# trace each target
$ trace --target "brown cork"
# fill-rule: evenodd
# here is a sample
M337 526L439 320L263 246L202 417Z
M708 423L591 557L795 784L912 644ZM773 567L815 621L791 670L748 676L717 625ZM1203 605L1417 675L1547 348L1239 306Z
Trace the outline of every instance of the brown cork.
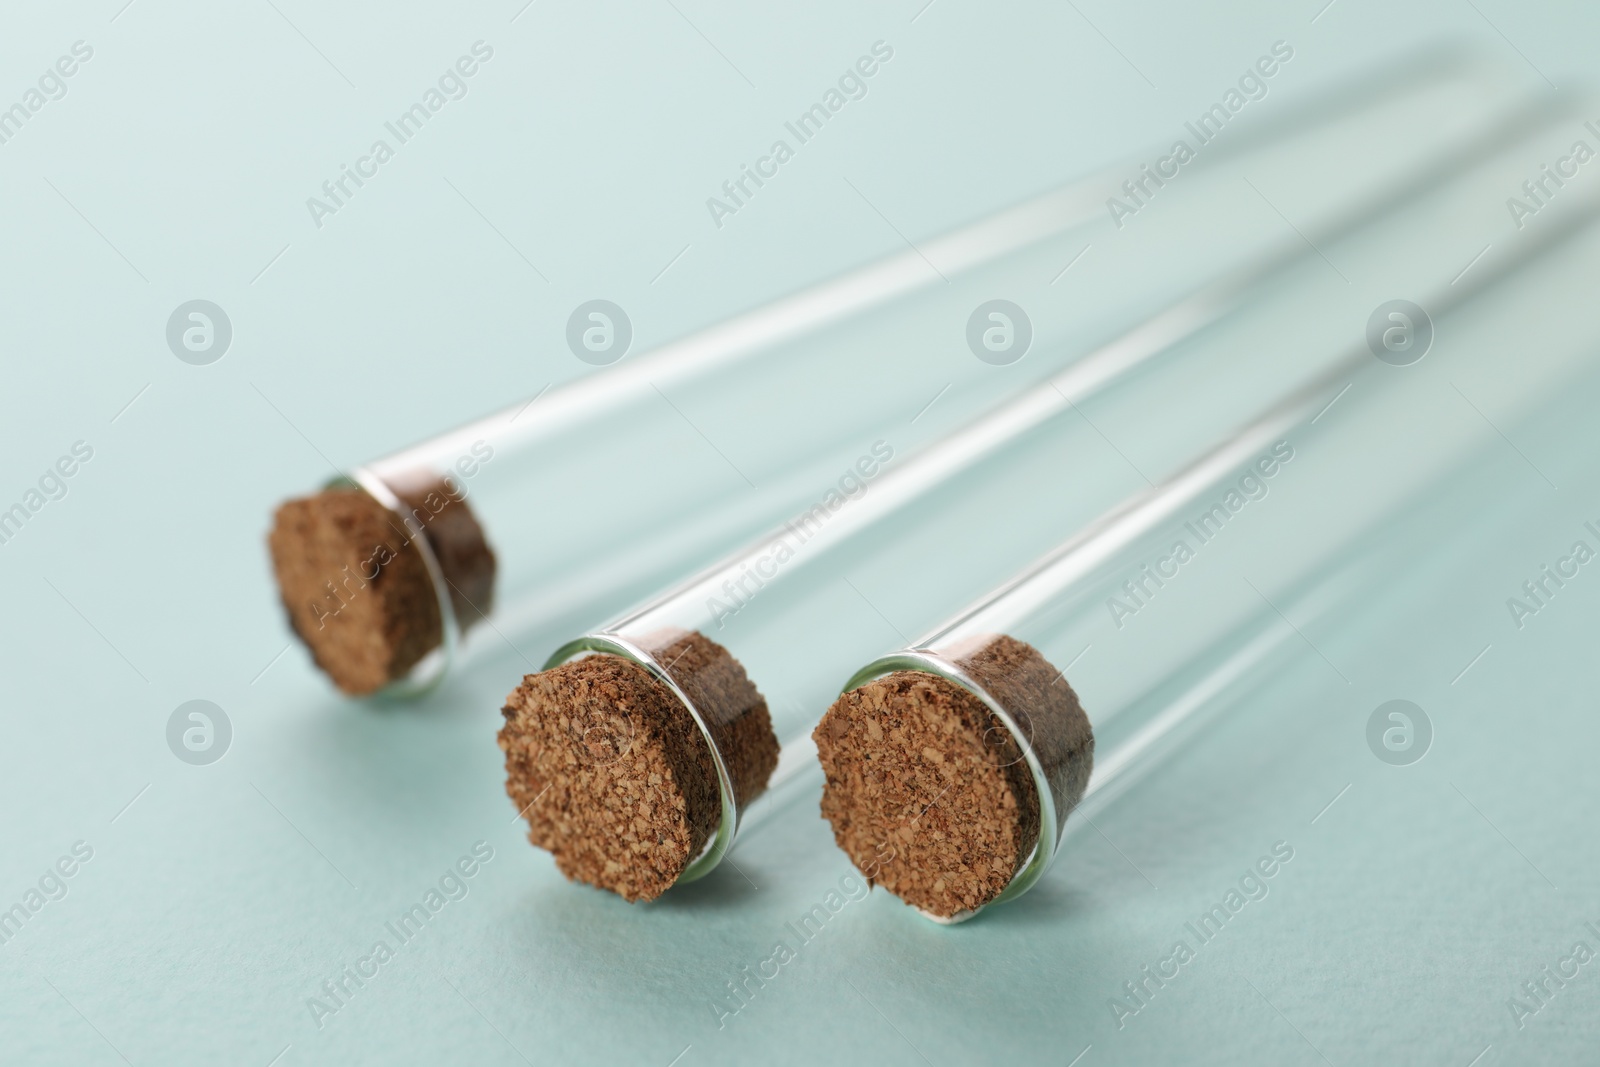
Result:
M499 743L506 756L507 792L529 824L529 841L553 854L559 869L570 879L612 891L630 901L653 900L673 884L717 832L722 814L716 771L703 734L675 693L639 664L614 654L593 654L529 676L508 696ZM673 630L638 641L694 703L716 737L741 808L762 793L777 762L778 747L766 703L737 660L720 645L699 634Z
M350 695L367 695L404 676L443 640L442 619L431 578L402 518L358 488L336 488L286 502L276 511L269 547L281 595L291 626L338 688ZM463 630L481 618L491 605L496 565L494 555L471 509L439 479L417 480L396 493L423 531L449 586L453 609Z
M1032 772L1011 732L971 691L945 678L919 671L897 671L841 695L813 733L826 778L821 808L840 846L867 878L931 915L950 919L991 902L1024 866L1037 844L1041 823L1038 791ZM1093 734L1074 691L1033 647L1004 635L986 638L949 657L1002 705L1032 741L1062 819L1081 798L1092 766Z

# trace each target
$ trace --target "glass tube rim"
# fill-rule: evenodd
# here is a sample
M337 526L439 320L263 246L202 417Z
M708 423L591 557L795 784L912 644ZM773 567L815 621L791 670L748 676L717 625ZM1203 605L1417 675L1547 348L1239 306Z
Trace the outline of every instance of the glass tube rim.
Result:
M541 668L543 672L592 654L611 654L633 662L646 670L654 680L665 686L688 712L709 749L716 773L720 807L720 816L717 831L674 881L674 885L689 883L705 876L718 866L729 851L737 834L742 813L734 787L731 773L715 738L703 714L684 690L649 652L620 634L586 634L568 642L553 652Z
M441 637L439 645L429 652L402 677L395 679L375 692L373 697L410 699L426 694L438 686L455 660L461 636L459 622L441 564L422 527L406 512L404 504L393 490L375 473L363 466L329 480L325 488L357 488L401 521L422 561L440 613Z
M1042 877L1056 857L1063 834L1066 813L1057 812L1053 791L1031 738L1022 731L1013 715L983 686L967 672L939 653L924 647L915 647L880 656L856 672L843 686L840 693L846 693L897 671L915 671L936 676L960 686L979 700L1000 720L1019 747L1033 777L1039 804L1040 824L1037 840L1028 858L994 899L976 908L947 917L916 909L925 917L942 925L953 925L973 918L986 907L1016 899L1031 889Z

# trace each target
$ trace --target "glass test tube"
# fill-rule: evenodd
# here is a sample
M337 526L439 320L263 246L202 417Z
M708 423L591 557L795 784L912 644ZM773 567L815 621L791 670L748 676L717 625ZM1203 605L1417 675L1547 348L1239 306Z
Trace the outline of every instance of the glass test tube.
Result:
M800 356L826 375L831 353L804 350L806 342L851 319L877 312L941 280L927 263L938 262L945 276L1004 288L1009 274L1034 265L1025 253L1081 226L1100 210L1095 191L1106 179L1097 174L907 251L745 314L606 370L547 391L476 422L362 465L330 486L359 488L383 513L357 502L363 513L333 515L320 526L357 523L378 536L353 569L344 559L320 560L309 591L283 589L293 625L346 692L413 695L430 689L454 662L463 632L495 608L513 630L593 596L562 588L572 560L593 552L593 541L575 534L629 533L639 522L606 522L603 529L569 531L552 509L582 485L545 472L622 466L622 458L604 453L608 421L626 417L665 389L719 373ZM792 504L782 480L708 522L690 519L668 559L652 561L657 568L678 562L696 546L748 534ZM635 505L661 519L700 512L729 490L726 477L658 484L659 497ZM398 561L392 572L407 579L387 611L361 612L360 595L383 569ZM403 631L376 669L341 670L339 662L397 629ZM837 426L812 426L820 456L857 427L842 419ZM352 618L361 631L353 640L323 639L327 626ZM311 530L283 551L311 555L303 542L318 538ZM607 330L625 329L604 309L594 312ZM279 562L280 584L299 583Z
M1414 423L1425 406L1416 391L1396 396L1395 369L1378 364L1364 342L1313 385L1278 404L1178 475L1115 508L1027 570L922 639L859 669L816 733L829 768L829 789L866 795L852 751L875 742L854 731L866 721L839 710L865 689L920 675L937 678L976 700L991 726L971 740L988 775L1023 774L1038 817L1019 816L1021 833L1037 835L996 894L974 907L955 907L933 872L909 870L923 857L885 828L906 819L889 801L844 799L835 805L852 828L839 836L854 862L937 922L962 922L987 904L1013 899L1032 887L1056 856L1069 814L1084 797L1118 783L1222 686L1256 664L1282 639L1276 597L1284 588L1305 587L1347 568L1352 546L1370 540L1494 431L1482 421L1431 428L1405 462L1395 462L1391 438L1376 446L1372 427ZM1591 226L1600 212L1600 197L1591 192L1472 280L1442 287L1425 303L1435 316L1489 317L1501 310L1507 282ZM1529 362L1522 392L1542 395L1589 358L1598 339L1590 329L1575 337L1515 340L1557 349ZM941 835L962 817L943 817L934 802L952 805L916 753L879 772L913 785L916 830ZM1277 494L1276 526L1224 530L1269 493ZM1169 700L1148 700L1165 681L1211 658L1219 662ZM1504 353L1492 340L1451 358L1489 363ZM1279 579L1237 590L1245 567L1280 571ZM1559 317L1521 306L1514 320L1538 322L1548 334ZM914 684L899 685L901 719L923 700ZM1348 391L1352 393L1323 425L1313 425ZM1106 750L1095 743L1108 726L1115 742ZM1220 550L1208 546L1226 532L1236 539ZM1120 719L1135 706L1146 713L1135 723ZM1460 333L1465 350L1476 340L1470 326ZM1320 484L1305 468L1319 464ZM1330 509L1328 490L1341 494Z
M674 880L684 881L703 876L720 862L771 768L750 753L752 720L773 714L741 666L752 630L739 616L754 596L775 597L770 590L822 583L849 564L848 554L838 552L929 496L946 497L959 474L1022 443L1031 431L1113 383L1126 378L1239 307L1247 294L1319 255L1314 248L1377 223L1465 165L1504 146L1508 137L1527 130L1531 114L1524 113L1413 169L1399 181L1348 209L1305 239L1298 234L1259 259L1222 275L1052 378L944 440L880 474L886 455L866 456L849 478L866 491L849 490L833 509L816 507L614 622L561 646L546 663L545 672L596 654L620 657L644 668L672 702L686 710L710 751L718 809L714 833ZM529 776L525 814L549 784L537 776ZM816 713L802 710L798 721L779 725L809 729ZM784 766L796 766L793 751L802 744L784 746ZM503 747L522 743L503 735Z
M760 468L736 474L761 486L749 494L728 471L665 449L659 458L624 454L612 429L650 407L681 436L702 447L665 390L718 378L723 397L812 388L787 368L809 367L808 382L847 380L866 365L885 383L901 372L899 395L925 371L917 343L934 344L944 326L935 308L1034 286L1080 252L1081 233L1106 223L1102 194L1119 170L1110 167L996 216L504 410L458 430L357 467L332 487L360 491L335 514L302 513L289 534L273 541L290 622L345 692L419 693L438 681L457 658L464 632L492 611L495 635L504 638L616 606L736 545L802 503L804 490L857 447L854 438L881 416L882 391L861 390L853 405L795 405L797 410L837 412L831 420L813 415L795 435L774 435ZM1366 109L1382 109L1406 94L1421 97L1460 83L1473 99L1493 95L1471 81L1481 73L1459 54L1440 53L1295 109L1211 147L1195 165L1203 170L1289 137L1301 141ZM1094 311L1035 308L1035 346L1046 358L1001 371L971 363L951 385L978 400L1024 383L1072 350L1075 333L1096 327ZM625 505L593 491L596 472L632 470ZM1176 259L1146 234L1122 239L1151 263ZM1098 276L1086 282L1103 290L1089 308L1112 307L1118 279ZM578 521L561 506L584 496L602 500ZM357 547L347 543L351 528L367 540Z

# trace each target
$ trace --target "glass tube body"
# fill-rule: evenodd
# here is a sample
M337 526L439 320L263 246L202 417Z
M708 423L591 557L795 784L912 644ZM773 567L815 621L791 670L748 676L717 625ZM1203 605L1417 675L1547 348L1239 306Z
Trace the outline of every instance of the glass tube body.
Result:
M734 465L700 429L701 409L728 405L728 382L738 382L751 396L790 389L797 369L813 380L836 378L879 337L926 319L924 290L941 279L923 258L907 251L571 383L552 388L469 425L356 467L346 478L403 518L432 579L444 624L443 643L391 692L419 692L438 680L455 659L461 635L445 573L409 502L442 483L451 498L467 501L497 556L493 609L513 631L584 609L602 589L622 591L704 551L713 555L790 507L793 483L872 423L861 406L812 423L804 435ZM961 288L1012 288L1017 278L1040 273L1063 252L1062 241L1092 215L1087 178L931 242L927 250ZM627 506L609 509L601 481L608 470L630 472ZM665 524L681 531L676 538L653 537L643 555L626 551L642 540L643 514L653 532ZM573 575L573 567L598 551L610 560L602 570ZM642 456L624 443L643 428L657 446ZM693 387L716 394L697 404L669 394ZM602 505L569 509L568 504L589 500Z
M1032 709L1006 703L1002 680L982 676L974 654L1002 635L1028 644L1074 686L1097 737L1090 793L1119 780L1219 687L1251 667L1293 631L1279 605L1310 587L1348 595L1360 556L1383 544L1385 530L1500 431L1468 401L1455 411L1439 412L1440 392L1461 394L1455 377L1478 375L1494 380L1496 418L1514 418L1592 363L1600 331L1559 311L1579 301L1597 249L1592 229L1600 199L1592 192L1528 241L1490 265L1469 285L1448 286L1428 300L1437 328L1451 330L1450 366L1386 367L1362 344L1311 387L1276 405L1181 473L1117 506L1006 584L910 646L871 662L847 681L846 692L900 669L934 673L973 693L998 716L1019 744L1035 780L1041 807L1039 841L1033 855L996 902L1027 892L1054 859L1070 810L1078 802L1035 729ZM1447 538L1460 513L1430 515L1436 540ZM1199 680L1173 695L1170 680L1186 672ZM1526 353L1513 374L1504 371L1507 350ZM1122 718L1133 707L1146 713L1136 722ZM1149 699L1165 687L1167 699Z
M1323 299L1317 286L1305 284L1309 268L1321 269L1320 254L1298 235L1267 255L1227 272L1041 384L910 458L900 458L887 441L877 441L790 521L631 612L559 648L544 665L547 669L583 655L602 653L625 657L644 666L684 704L708 740L722 789L722 818L716 837L683 877L694 879L713 868L731 843L742 818L722 751L727 709L699 706L689 695L695 680L675 675L671 652L688 633L714 640L741 662L764 694L780 738L807 731L821 708L820 693L881 639L881 630L850 627L841 613L852 607L883 615L850 579L863 565L920 527L933 554L961 551L961 521L990 502L1028 494L1081 421L1063 427L1057 418L1113 385L1136 380L1161 357L1189 350L1214 376L1225 379L1247 363L1225 337L1207 336L1213 326L1252 302L1293 289L1299 301ZM1042 549L1063 530L1075 528L1127 491L1125 473L1083 468L1072 480L1072 491L1034 502L1031 520L990 536L983 573L995 578ZM1422 165L1393 186L1364 199L1312 234L1317 246L1384 225L1387 215L1472 158L1460 150ZM1273 396L1320 375L1350 371L1342 346L1316 348L1320 321L1298 315L1305 356L1259 376L1256 392ZM983 587L968 577L913 575L923 592L914 610L897 615L900 623L922 628ZM775 635L801 627L829 632L830 655L774 666ZM1471 151L1484 154L1504 146L1504 129L1479 134ZM798 762L787 750L778 775ZM1401 269L1415 283L1419 273L1414 263Z
M870 452L875 427L900 425L894 445L901 456L1049 373L1088 345L1229 263L1251 262L1283 240L1279 224L1265 217L1246 227L1217 210L1218 199L1237 195L1230 159L1308 190L1307 228L1322 233L1355 193L1376 194L1417 173L1416 159L1447 160L1482 132L1460 118L1517 114L1514 96L1472 64L1444 55L1311 102L1211 146L1163 197L1163 208L1183 224L1123 228L1106 214L1104 193L1128 167L1111 167L1006 212L521 403L478 422L353 469L348 479L404 518L431 577L443 624L442 644L390 692L418 692L439 679L456 658L461 636L443 568L402 501L422 486L442 484L471 508L497 558L492 603L494 628L507 641L537 629L585 624L728 550L809 502L810 491ZM969 309L1000 295L1026 306L1033 332L1029 358L1009 366L986 366L965 350L962 320ZM1327 180L1328 169L1391 129L1426 130L1407 139L1414 152L1370 159L1338 181ZM1074 273L1070 300L1052 285L1096 242L1097 269ZM473 645L496 644L481 626ZM631 442L651 439L647 455Z

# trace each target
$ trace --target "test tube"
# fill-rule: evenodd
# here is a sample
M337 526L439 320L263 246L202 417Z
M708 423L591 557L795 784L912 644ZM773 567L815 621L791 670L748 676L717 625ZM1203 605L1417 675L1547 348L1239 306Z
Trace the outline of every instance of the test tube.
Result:
M1079 235L1105 223L1104 193L1120 170L1113 166L955 232L510 407L475 423L346 471L319 494L284 505L269 539L280 591L292 627L337 686L351 695L424 693L458 661L469 628L477 648L508 644L537 627L585 622L728 550L799 505L822 472L858 451L857 438L894 405L925 402L904 392L905 383L931 379L918 349L944 331L942 306L985 299L1052 276L1079 251ZM681 452L642 457L622 452L620 424L652 420L699 445L668 394L676 388L719 389L724 397L819 389L866 366L883 382L903 377L893 396L867 389L833 404L795 404L817 415L789 435L775 434L756 471L681 461ZM1477 67L1459 54L1439 52L1284 113L1278 120L1228 134L1194 163L1201 170L1288 140L1296 143L1372 109L1395 122L1395 99L1424 99L1454 85L1491 115L1521 112L1476 81ZM1070 317L1047 307L1034 321L1041 358L1003 370L971 362L950 385L953 401L979 408L992 396L1031 381L1079 347L1077 334L1124 312L1079 310ZM1091 308L1114 305L1115 279L1089 278L1101 298L1086 300ZM595 493L595 481L628 470L626 494ZM1434 160L1473 140L1448 130ZM1169 259L1152 235L1124 237L1150 242L1150 263ZM564 510L565 502L582 498L583 511Z
M1363 341L1315 383L1278 403L1180 473L1119 505L1011 580L926 636L857 670L812 735L826 778L822 806L838 842L862 872L938 923L958 922L1031 889L1057 854L1069 815L1085 796L1123 780L1219 686L1258 663L1286 633L1276 625L1283 592L1347 570L1352 556L1495 432L1486 422L1439 423L1407 438L1409 455L1397 461L1393 427L1420 419L1421 387L1397 388L1396 369L1379 363ZM1506 314L1508 281L1594 224L1600 200L1592 193L1471 281L1443 287L1426 302L1436 322L1458 315L1479 320L1458 330L1452 361L1486 364L1505 355L1484 322L1538 322L1540 355L1526 359L1520 382L1503 382L1503 403L1544 395L1593 356L1596 334L1528 302L1552 298L1552 269L1515 290L1514 316ZM1170 701L1148 700L1168 679L1209 660L1216 665ZM1238 576L1249 570L1279 573L1254 585ZM1271 508L1272 523L1244 515ZM1116 739L1107 750L1096 746L1106 732Z
M546 472L593 463L610 420L626 414L654 395L738 367L773 361L838 323L882 308L939 280L926 264L934 259L948 276L975 271L1083 224L1098 208L1091 191L1105 178L1097 174L906 252L750 312L622 364L546 391L456 430L368 462L337 478L319 495L291 502L278 512L271 542L280 587L293 628L337 686L348 694L413 695L430 689L454 662L463 633L510 598L514 611L558 585L570 558L553 546L561 521L549 509L573 484ZM658 515L709 504L705 485L677 484L664 499L640 503ZM769 522L782 491L769 490L725 518L734 533L748 533L751 513ZM599 328L623 329L613 312L603 308L590 313Z
M500 743L507 756L508 792L529 823L533 843L550 850L567 876L637 899L652 899L675 883L699 878L720 864L753 800L764 790L780 759L773 710L746 670L747 650L763 640L762 628L785 596L839 577L868 538L881 536L893 519L934 498L947 508L961 505L960 477L980 464L1025 445L1029 434L1098 392L1130 377L1248 302L1247 298L1320 255L1316 247L1376 224L1473 158L1500 148L1511 131L1526 132L1526 116L1413 171L1305 238L1298 234L1268 254L1219 276L1046 381L936 444L894 465L892 449L865 454L821 503L621 617L562 646L508 698ZM776 727L812 727L816 714L803 708ZM759 594L761 610L746 611Z

